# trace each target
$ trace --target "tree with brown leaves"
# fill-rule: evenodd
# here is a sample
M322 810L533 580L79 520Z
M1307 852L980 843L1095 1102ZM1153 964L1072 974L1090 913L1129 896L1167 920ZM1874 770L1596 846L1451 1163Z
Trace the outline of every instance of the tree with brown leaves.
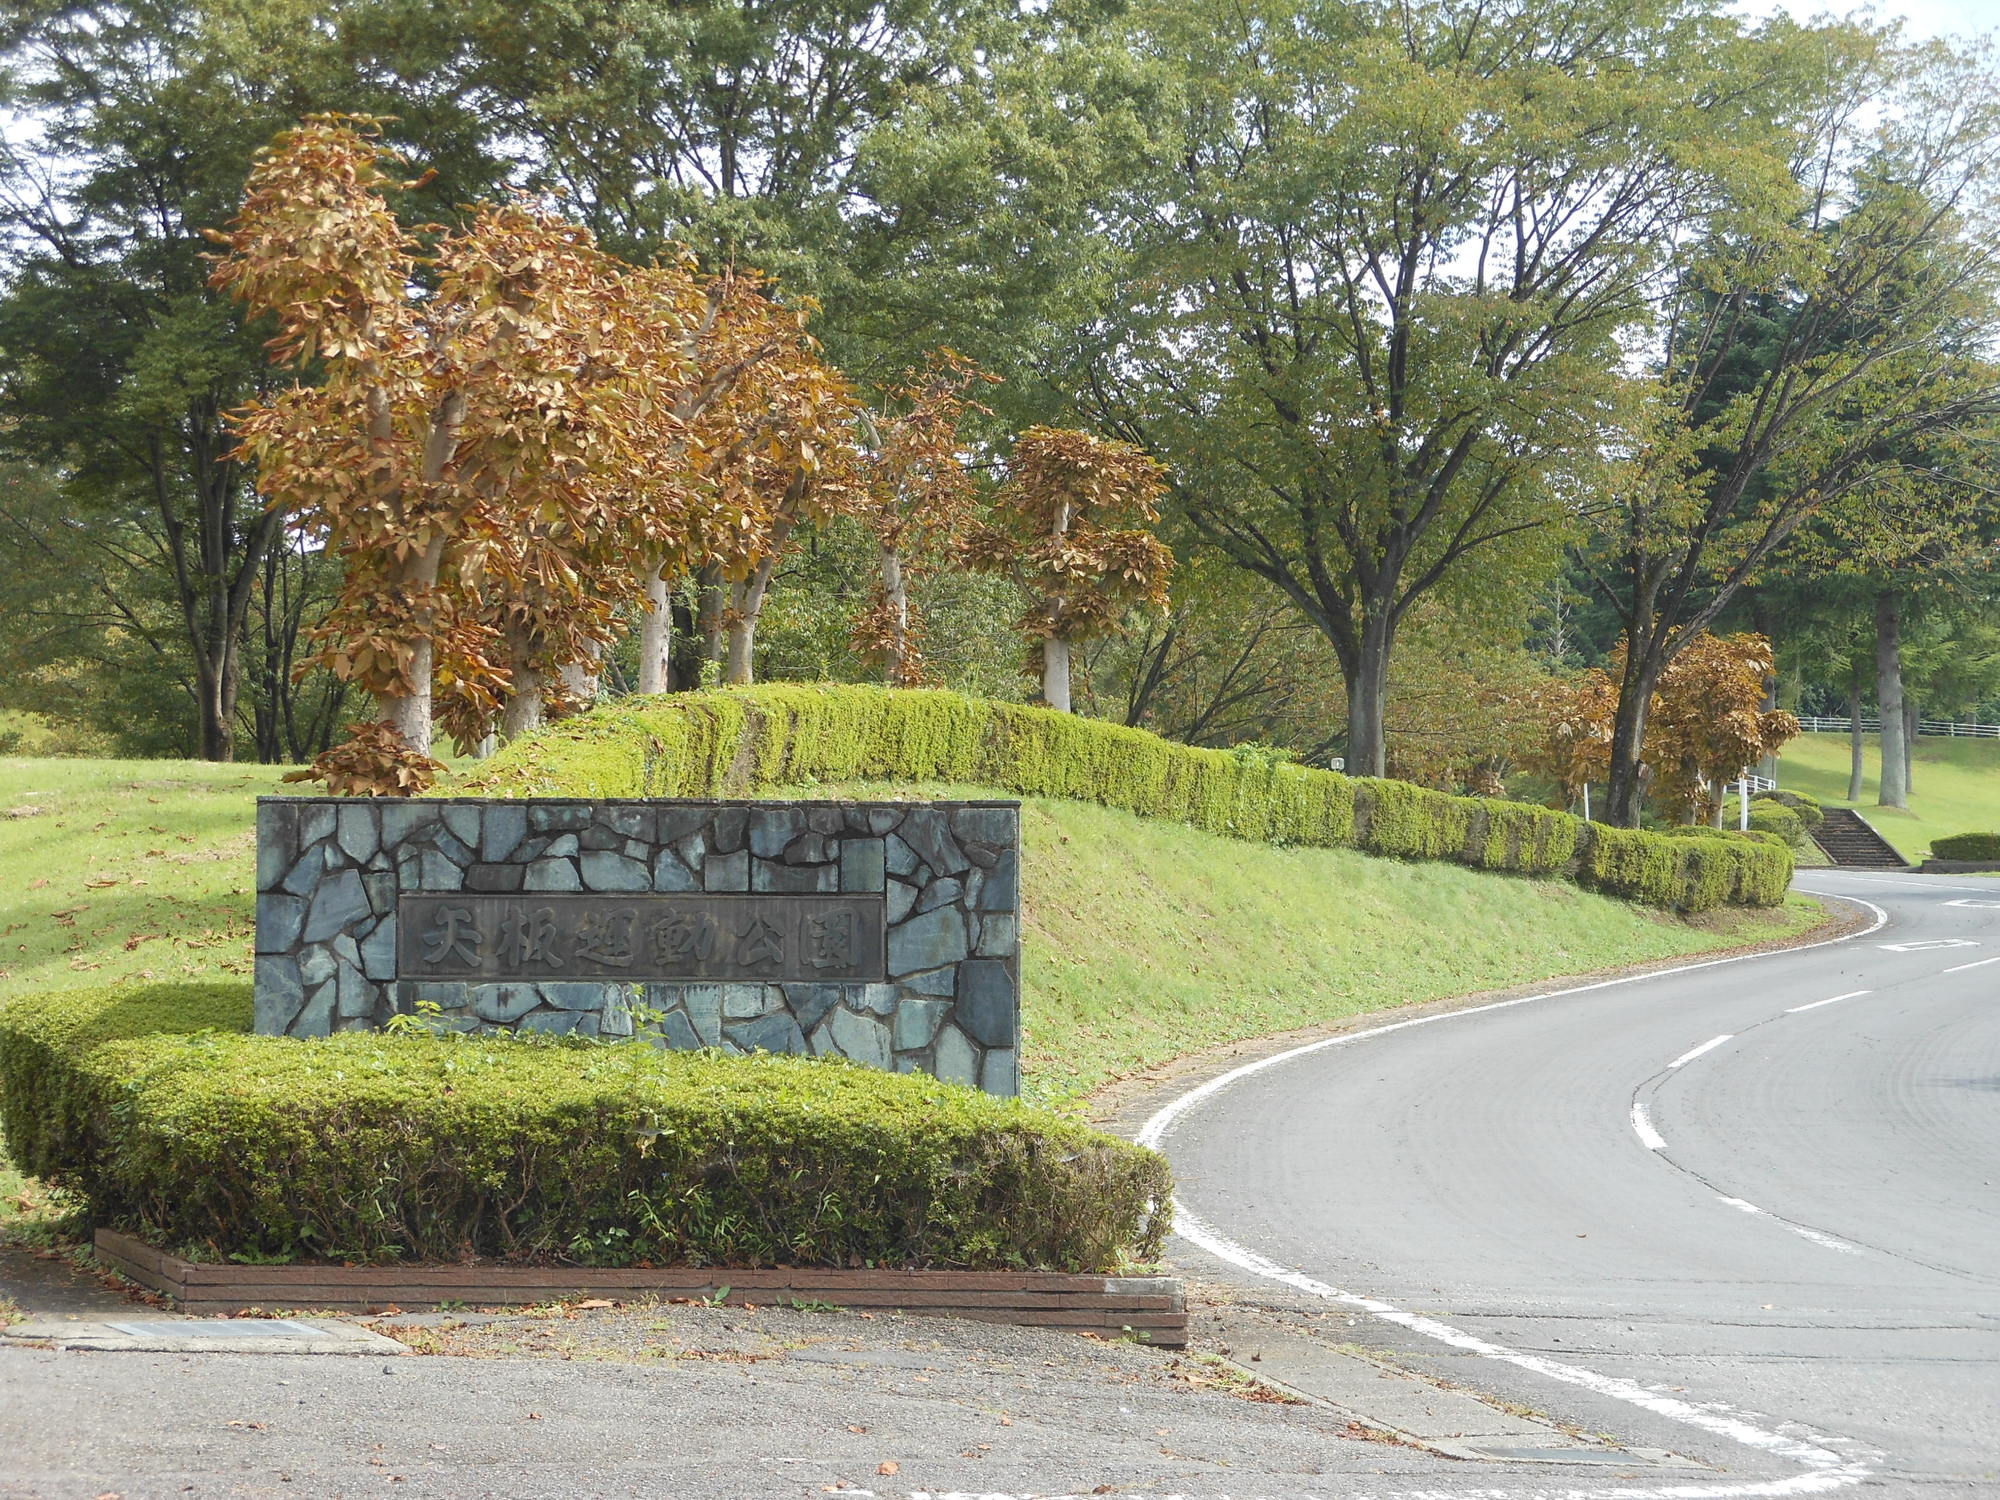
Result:
M1689 642L1664 673L1648 711L1644 761L1646 789L1658 807L1673 811L1682 821L1720 821L1727 784L1800 733L1798 719L1787 711L1764 709L1765 685L1774 665L1769 641L1758 634L1727 636L1702 635ZM1586 783L1609 779L1626 649L1621 644L1604 670L1592 669L1572 679L1552 679L1539 696L1545 720L1544 739L1532 764L1556 779L1572 802Z
M1072 646L1081 640L1122 631L1126 617L1135 607L1165 608L1173 557L1164 544L1141 525L1156 522L1165 477L1161 465L1135 446L1071 430L1039 426L1025 430L1017 440L1009 477L994 497L995 522L972 532L964 552L974 566L1010 575L1034 596L1018 627L1041 646L1043 699L1052 709L1070 711Z
M889 686L920 686L925 680L922 652L923 623L909 592L912 580L952 558L973 520L976 485L962 459L960 427L970 411L983 411L969 393L980 383L997 383L998 378L981 373L973 362L947 348L935 351L922 371L907 371L901 384L890 392L882 411L861 413L859 517L875 537L880 552L880 576L869 605L854 621L852 636L858 651L882 661Z
M320 661L377 697L386 730L363 729L339 764L343 783L360 789L369 760L382 762L381 788L404 788L431 752L434 690L445 726L462 745L479 742L497 718L508 735L527 731L588 674L617 629L616 606L628 599L663 606L664 577L710 549L737 563L739 577L757 577L757 539L784 539L817 484L826 431L846 421L845 386L815 358L801 312L780 307L749 276L699 277L687 258L636 268L605 254L586 231L526 201L480 207L426 257L389 208L385 153L367 121L318 117L285 134L259 159L213 280L277 322L273 360L324 377L235 414L240 456L255 462L266 499L318 535L343 564L343 593L320 633Z

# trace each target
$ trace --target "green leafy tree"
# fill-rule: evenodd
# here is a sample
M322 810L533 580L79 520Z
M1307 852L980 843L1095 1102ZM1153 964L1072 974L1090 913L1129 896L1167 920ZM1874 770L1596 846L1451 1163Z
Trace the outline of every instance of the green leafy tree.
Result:
M1993 322L1997 243L1988 219L1991 163L2000 144L2000 89L1982 61L1933 48L1916 57L1877 51L1853 33L1826 33L1818 83L1801 80L1789 204L1712 241L1673 310L1644 429L1601 523L1595 576L1627 634L1609 778L1608 817L1637 824L1646 717L1663 673L1807 522L1831 504L1892 488L1907 478L1911 448L1977 422L1995 406L1994 373L1976 355ZM1882 115L1866 124L1864 105L1882 95Z
M1433 593L1470 597L1517 592L1551 571L1571 517L1590 492L1618 416L1621 348L1650 321L1692 230L1734 197L1764 194L1786 174L1767 130L1783 77L1743 25L1694 0L1585 0L1556 9L1519 0L1471 8L1372 0L1334 6L1306 0L1164 2L1134 8L1130 45L1168 79L1153 169L1110 194L1107 235L1121 252L1126 304L1082 355L1081 402L1098 422L1168 461L1174 509L1206 544L1281 590L1331 642L1347 686L1350 767L1381 775L1392 651L1411 610Z

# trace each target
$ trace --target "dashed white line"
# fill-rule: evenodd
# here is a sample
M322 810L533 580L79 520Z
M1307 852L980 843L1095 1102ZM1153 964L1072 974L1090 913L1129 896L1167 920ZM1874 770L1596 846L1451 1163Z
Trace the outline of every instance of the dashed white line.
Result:
M1981 967L1995 963L2000 963L2000 956L1950 967L1940 972L1947 973L1953 973Z
M1666 1149L1667 1143L1652 1124L1643 1103L1634 1103L1631 1114L1631 1122L1640 1141L1647 1149L1657 1151Z
M1849 1254L1863 1254L1861 1248L1818 1230L1792 1222L1739 1198L1718 1195L1721 1202L1747 1213L1764 1217L1786 1229L1826 1248Z
M1809 1010L1849 999L1856 998L1872 993L1869 989L1842 994L1788 1009L1785 1013L1791 1014Z
M1669 1069L1678 1069L1702 1055L1732 1038L1734 1034L1722 1034L1696 1047L1676 1058L1667 1065Z
M1785 1496L1826 1493L1866 1481L1870 1468L1815 1443L1759 1427L1712 1406L1672 1399L1635 1382L1495 1345L1436 1320L1404 1312L1390 1304L1343 1291L1282 1266L1221 1236L1175 1199L1175 1232L1187 1241L1250 1274L1349 1305L1433 1339L1631 1404L1802 1466L1807 1471L1781 1480L1718 1485L1623 1486L1594 1493L1624 1500L1657 1497ZM1393 1023L1293 1047L1232 1069L1178 1096L1152 1116L1136 1135L1139 1143L1159 1150L1175 1124L1198 1105L1246 1077L1320 1051L1407 1028L1524 1004L1775 955L1751 954L1715 959ZM1778 952L1795 953L1870 936L1888 924L1888 912L1861 898L1828 893L1871 910L1875 920L1864 930ZM1635 1127L1645 1114L1635 1106ZM1573 1490L1564 1492L1579 1497L1592 1492Z

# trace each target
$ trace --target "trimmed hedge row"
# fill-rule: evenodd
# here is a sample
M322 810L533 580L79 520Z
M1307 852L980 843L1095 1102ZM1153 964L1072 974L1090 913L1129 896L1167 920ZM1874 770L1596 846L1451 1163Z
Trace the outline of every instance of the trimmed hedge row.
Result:
M1783 839L1788 846L1794 847L1805 837L1806 822L1793 808L1774 802L1753 802L1749 815L1749 825L1752 830L1771 833Z
M659 1052L645 1045L556 1045L423 1034L348 1033L317 1041L250 1036L251 991L242 985L159 985L73 991L19 999L0 1010L0 1126L21 1169L86 1196L94 1217L154 1242L220 1257L362 1260L561 1257L593 1264L866 1265L1107 1272L1158 1257L1168 1225L1171 1176L1162 1156L1046 1112L918 1075L896 1075L830 1059Z
M778 787L885 778L971 783L1031 795L1090 801L1247 840L1342 848L1407 859L1447 859L1480 868L1568 878L1612 895L1688 912L1722 903L1769 907L1781 903L1792 873L1784 851L1739 841L1710 851L1651 834L1612 829L1545 808L1497 800L1457 797L1398 781L1352 778L1267 756L1196 749L1142 731L1068 714L940 692L825 685L776 685L626 701L600 708L508 747L455 790L505 795L703 797L746 795Z
M2000 833L1979 833L1975 832L1943 837L1932 840L1930 852L1932 858L1947 860L1982 861L2000 860Z
M1800 818L1805 833L1810 833L1824 822L1824 810L1819 800L1808 794L1782 789L1757 794L1752 800L1753 808L1760 803L1772 803L1789 809Z

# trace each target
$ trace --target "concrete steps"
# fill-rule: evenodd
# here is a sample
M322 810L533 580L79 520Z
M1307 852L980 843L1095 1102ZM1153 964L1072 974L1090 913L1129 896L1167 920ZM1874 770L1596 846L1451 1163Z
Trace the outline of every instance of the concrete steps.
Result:
M1824 820L1811 836L1835 866L1845 868L1906 870L1909 862L1871 825L1853 810L1828 808L1825 812Z

